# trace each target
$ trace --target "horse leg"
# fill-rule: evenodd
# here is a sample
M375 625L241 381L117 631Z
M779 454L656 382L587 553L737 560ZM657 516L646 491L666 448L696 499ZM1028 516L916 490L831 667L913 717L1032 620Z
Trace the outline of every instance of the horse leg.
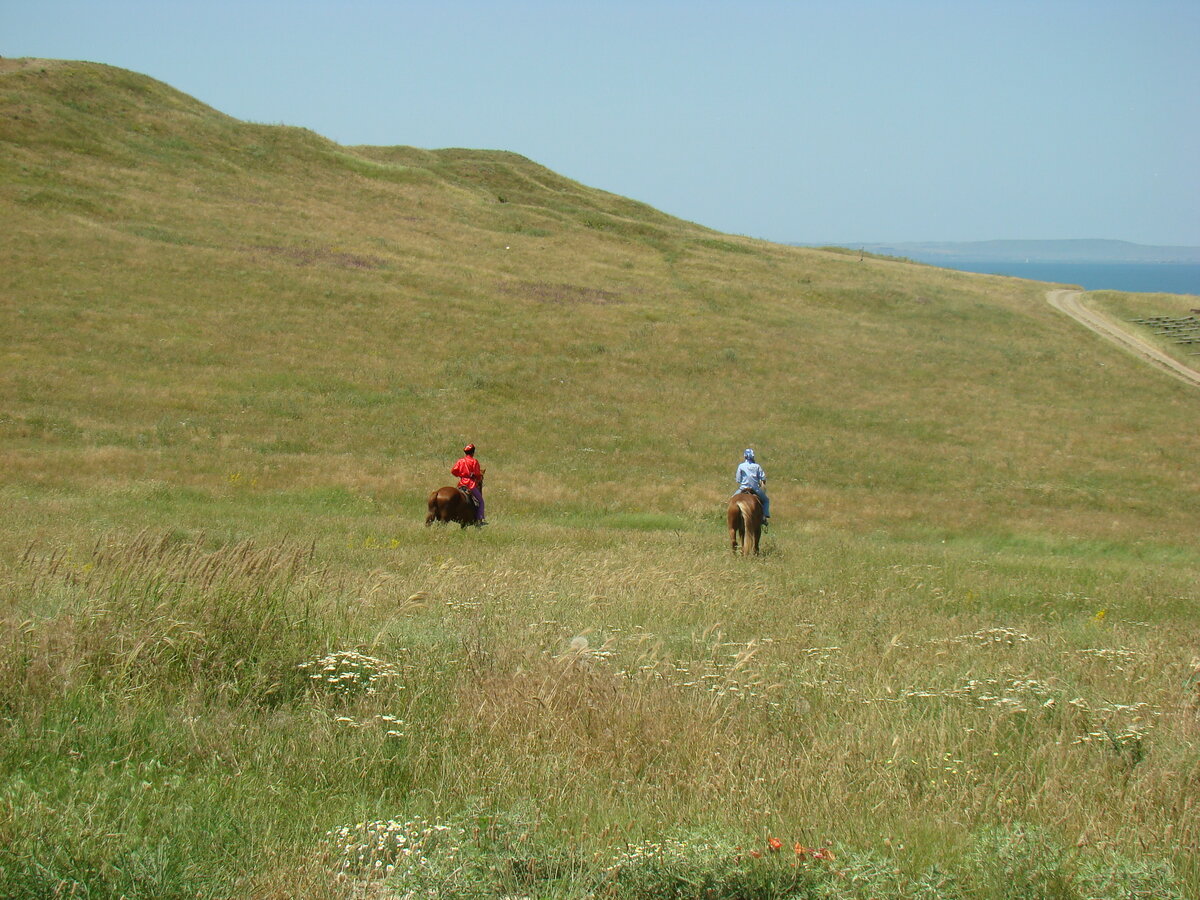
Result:
M474 508L469 499L463 496L462 492L458 491L454 499L453 509L449 513L449 520L456 522L460 525L460 529L464 529L474 522Z

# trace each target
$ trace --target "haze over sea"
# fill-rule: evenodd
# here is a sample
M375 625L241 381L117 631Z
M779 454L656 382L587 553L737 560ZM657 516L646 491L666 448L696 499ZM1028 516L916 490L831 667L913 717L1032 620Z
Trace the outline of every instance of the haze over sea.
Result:
M1088 262L966 260L958 259L921 260L913 257L919 261L964 271L1012 276L1026 279L1080 286L1087 290L1111 290L1144 293L1200 294L1200 263L1139 263L1117 262L1108 263Z
M1163 293L1200 295L1200 246L1148 245L1109 239L1073 239L1069 240L999 240L968 242L929 242L865 243L858 246L869 252L962 271L1012 276L1025 279L1068 285L1077 285L1087 290L1109 290L1137 293ZM842 244L852 250L854 244Z

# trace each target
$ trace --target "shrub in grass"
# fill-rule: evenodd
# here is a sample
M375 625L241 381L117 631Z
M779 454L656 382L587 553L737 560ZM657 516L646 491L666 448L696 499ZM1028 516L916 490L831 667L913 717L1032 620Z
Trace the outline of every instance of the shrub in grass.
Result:
M328 831L329 855L340 879L366 882L393 879L399 882L424 882L429 871L441 860L455 860L462 840L462 830L448 825L430 823L419 817L402 822L395 820L377 820L338 827Z
M0 895L7 898L104 897L146 900L204 896L214 872L200 875L188 847L159 834L136 835L100 832L89 825L93 812L80 804L49 809L34 792L22 786L10 786L0 798Z
M380 820L335 828L328 833L330 862L339 879L357 893L369 885L384 885L395 896L422 897L486 898L553 895L582 896L569 886L583 868L575 856L538 840L535 827L504 817L484 816L465 819L455 824L433 823L419 817L399 820Z
M1099 859L1087 858L1068 850L1045 830L1018 823L1012 826L986 829L979 834L967 859L967 874L971 883L966 897L981 900L1143 900L1183 900L1170 867L1165 864L1128 860L1115 853Z
M1081 868L1076 878L1081 898L1107 900L1183 900L1184 896L1172 868L1163 861L1132 860L1118 854L1112 854L1097 860L1089 860Z
M320 658L301 663L297 666L308 678L313 689L345 697L376 693L385 680L398 678L400 673L391 663L352 650L331 652Z
M683 832L632 846L620 853L601 875L597 896L617 900L685 900L707 898L714 900L769 900L828 896L827 889L836 875L826 859L815 860L784 848L782 842L772 838L765 850L743 846L724 835Z
M962 866L949 871L935 865L915 874L902 870L895 859L864 851L838 851L836 858L827 848L788 847L772 837L761 850L720 835L683 833L633 846L622 852L602 871L594 896L611 900L858 900L868 897L878 900L1167 900L1183 900L1171 868L1164 863L1126 860L1118 855L1081 859L1040 829L1018 826L984 830Z

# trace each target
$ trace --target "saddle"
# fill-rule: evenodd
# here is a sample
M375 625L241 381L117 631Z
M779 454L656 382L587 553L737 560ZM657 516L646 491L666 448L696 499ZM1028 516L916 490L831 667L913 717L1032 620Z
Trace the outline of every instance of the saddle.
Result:
M460 485L457 489L471 504L473 508L478 508L478 503L474 495L466 488Z

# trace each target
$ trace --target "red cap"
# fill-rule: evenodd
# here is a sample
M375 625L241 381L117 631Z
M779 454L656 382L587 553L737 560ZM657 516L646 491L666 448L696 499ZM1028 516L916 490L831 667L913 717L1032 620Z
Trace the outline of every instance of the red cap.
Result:
M464 453L471 454L475 452L476 446L472 443L470 443L464 447Z

